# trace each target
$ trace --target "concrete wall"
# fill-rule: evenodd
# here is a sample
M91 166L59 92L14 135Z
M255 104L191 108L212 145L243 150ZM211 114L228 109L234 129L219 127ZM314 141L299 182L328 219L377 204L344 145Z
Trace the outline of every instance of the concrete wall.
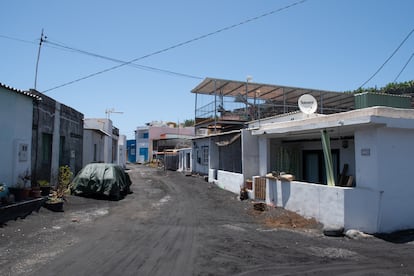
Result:
M117 160L117 164L122 167L124 168L126 167L127 155L127 140L125 135L120 135L118 139L118 149L117 153L118 155Z
M93 160L93 144L97 142L99 138L103 140L98 144L103 146L97 149L102 152L97 155L103 157L102 162L107 163L115 163L117 158L112 156L113 154L113 145L117 146L117 141L114 143L113 139L114 135L112 134L113 130L112 122L110 119L100 118L85 118L84 123L84 128L87 130L94 130L102 133L100 134L91 134L96 137L92 138L93 143L85 146L86 147L92 147L92 152L90 148L86 153L85 151L85 155L86 160ZM116 140L119 138L115 136ZM92 141L88 141L89 144ZM86 156L92 154L92 156Z
M184 149L180 149L178 150L179 154L179 166L177 171L184 172L191 172L192 170L192 158L193 160L192 154L192 150L191 148L188 148ZM189 154L189 164L187 164L187 160ZM190 166L187 166L188 165Z
M208 147L210 152L210 140L209 136L204 138L200 139L194 139L193 141L192 154L192 169L194 173L198 173L202 175L209 175L209 163L205 164L204 164L202 159L203 157L203 147L207 146ZM209 160L211 160L211 154L209 154Z
M93 162L104 162L104 139L103 139L106 134L103 134L105 133L90 129L86 129L84 130L83 141L83 166ZM94 152L96 147L96 157Z
M374 233L383 232L380 228L378 223L379 221L381 193L380 192L365 188L360 188L345 188L344 215L344 229L357 229L364 232L369 233Z
M250 131L243 130L241 131L242 137L241 135L242 143L242 171L245 179L251 179L255 175L259 175L259 144L257 136L252 136Z
M53 186L57 180L59 166L68 165L75 175L82 167L83 151L83 114L70 107L57 102L53 99L33 90L29 92L42 96L42 101L35 103L33 110L32 158L32 175L35 180L48 180Z
M0 152L0 181L10 186L15 186L18 180L18 176L26 171L31 172L31 151L32 129L33 103L33 99L29 97L4 88L0 87ZM22 147L26 147L27 151L22 155ZM21 154L19 157L19 150L20 149Z
M64 144L62 148L63 155L60 155L59 166L68 165L71 169L74 174L75 174L81 170L83 166L83 153L83 123L84 115L76 110L61 103L60 108L61 112L60 119L60 123L59 136L64 138Z
M414 212L409 210L414 210L414 187L412 179L412 166L414 159L414 148L412 144L414 140L414 129L388 128L374 128L361 130L356 132L356 137L358 137L356 148L357 176L357 185L363 187L373 190L381 196L377 199L381 214L378 220L378 230L382 232L387 232L404 229L414 228Z
M209 178L209 182L215 183L215 184L221 188L239 195L240 191L240 189L244 184L244 179L243 174L234 173L225 171L217 170L217 180L214 180L211 176L210 178L210 174L214 173L213 170L210 170Z
M378 226L380 210L379 205L381 194L378 192L364 188L332 187L324 185L295 181L290 182L273 179L266 179L266 203L272 205L290 210L308 218L314 218L325 225L340 227L347 229L357 229L369 233L383 232Z
M386 232L397 229L407 229L414 228L414 191L412 167L414 163L414 148L413 144L414 138L414 129L405 129L383 128L378 130L380 148L379 149L379 155L378 164L380 168L379 172L380 186L380 191L384 191L381 200L381 204L380 230Z
M325 185L321 185L295 181L291 182L271 179L266 179L266 202L270 204L290 210L308 218L314 218L324 224L339 226L344 226L344 188L338 187L329 187Z

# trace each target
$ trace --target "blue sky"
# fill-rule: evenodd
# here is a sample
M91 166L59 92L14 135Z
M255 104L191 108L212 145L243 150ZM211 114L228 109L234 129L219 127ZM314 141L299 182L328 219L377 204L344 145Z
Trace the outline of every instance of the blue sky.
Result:
M139 60L138 64L190 75L202 78L211 77L244 81L249 74L254 82L337 91L354 90L367 81L393 52L414 27L414 0L308 0L290 8L167 51ZM42 1L16 0L0 2L0 35L0 82L24 90L33 88L38 44L42 27L47 38L41 50L36 90L43 91L112 67L118 63L58 47L54 43L115 59L129 61L284 7L293 4L298 0L214 0L204 1L184 0L168 1L100 0ZM115 113L110 117L123 134L132 139L135 128L153 120L182 122L186 119L193 119L195 96L189 92L203 80L145 70L131 66L125 66L48 92L47 95L83 113L88 118L106 117L105 110L111 107L123 114ZM365 87L382 86L393 81L414 52L414 35L412 35L377 75ZM414 59L396 81L400 82L414 79Z

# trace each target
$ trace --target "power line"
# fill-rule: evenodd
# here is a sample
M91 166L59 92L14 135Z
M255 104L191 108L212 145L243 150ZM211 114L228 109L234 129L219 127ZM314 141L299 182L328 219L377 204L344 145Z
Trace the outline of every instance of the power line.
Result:
M385 61L372 76L359 87L359 89L366 85L371 79L375 77L380 70L382 70L382 69L388 62L397 52L408 39L414 31L414 27L394 51Z
M51 41L49 39L43 42L59 47L75 52L102 59L122 64L126 63L126 61L121 60L105 56L90 52L75 48L64 45ZM182 73L177 72L169 70L162 69L154 67L142 65L134 63L131 63L127 65L130 66L138 68L142 70L157 72L173 75L189 78L196 79L202 79L204 78L198 76Z
M55 49L62 50L70 52L78 52L87 55L99 58L108 60L119 63L125 63L125 61L108 57L90 52L78 49L54 42L50 41L49 36L48 39L44 39L40 42L47 43L43 45ZM138 68L144 70L154 72L158 72L166 74L189 78L196 79L204 79L201 77L192 75L159 68L132 63L130 66ZM20 42L31 44L37 44L39 42L26 40L14 37L3 35L0 34L0 38L3 38Z
M3 35L0 34L0 37L3 38L16 41L30 44L37 44L37 42L35 41L31 41L17 38L9 36Z
M166 52L197 41L220 33L260 19L288 9L297 5L302 4L308 0L301 0L285 6L281 8L265 13L255 17L250 18L235 24L227 26L223 28L217 30L194 38L171 46L160 50L155 51L146 55L142 56L112 67L96 72L74 80L51 88L43 91L44 93L84 80L119 68L149 57Z
M397 80L405 69L411 60L414 56L414 52L413 52L405 64L401 70L395 78L393 82L396 82Z

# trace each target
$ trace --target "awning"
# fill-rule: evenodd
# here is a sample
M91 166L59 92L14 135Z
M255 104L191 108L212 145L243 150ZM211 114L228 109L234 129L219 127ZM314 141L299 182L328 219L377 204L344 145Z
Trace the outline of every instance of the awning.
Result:
M238 139L241 137L241 133L240 133L233 135L230 137L217 142L215 144L220 147L225 146L227 146L233 143Z
M228 96L235 97L246 94L247 89L247 97L251 99L258 99L271 102L294 106L297 106L299 97L305 94L311 94L317 100L319 108L325 108L345 111L354 109L354 94L352 93L329 91L315 89L292 87L249 82L228 80L211 78L206 78L190 92L199 94Z

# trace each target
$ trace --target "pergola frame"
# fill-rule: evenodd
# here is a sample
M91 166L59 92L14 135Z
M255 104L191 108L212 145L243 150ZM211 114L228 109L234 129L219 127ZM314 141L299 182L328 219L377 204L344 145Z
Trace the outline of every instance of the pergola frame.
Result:
M299 110L298 103L298 98L304 94L310 94L317 100L318 104L317 112L321 114L329 114L347 111L354 109L354 94L341 92L328 91L313 89L284 86L249 82L250 81L239 81L211 78L206 78L190 92L196 93L195 106L195 118L196 126L200 127L203 125L214 123L214 129L218 124L222 125L231 123L236 124L244 123L249 120L258 119L249 117L248 105L261 109L265 108L274 110L274 115L287 113L295 110ZM223 107L218 102L218 97L233 97L235 102L239 102L243 100L245 104L244 113L244 119L228 121L224 118L217 115ZM213 97L212 101L208 104L213 106L210 117L200 117L198 115L203 107L198 107L197 94L209 95ZM244 112L240 108L238 112Z

